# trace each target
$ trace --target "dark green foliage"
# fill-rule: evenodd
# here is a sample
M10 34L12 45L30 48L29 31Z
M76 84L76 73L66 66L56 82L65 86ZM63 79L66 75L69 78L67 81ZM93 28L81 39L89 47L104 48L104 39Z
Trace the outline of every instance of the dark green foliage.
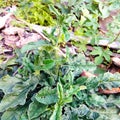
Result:
M46 48L50 47L51 43L46 44L40 44L38 49L30 48L28 43L28 48L29 52L24 53L22 47L23 56L22 54L23 63L23 67L19 69L19 73L12 77L10 76L6 76L1 78L1 82L0 89L2 89L5 94L1 102L0 107L0 111L4 113L1 118L3 120L8 120L8 116L10 120L17 119L15 120L22 119L32 119L30 120L43 119L58 120L65 119L67 120L75 118L76 119L97 120L97 118L102 117L102 114L97 111L99 109L105 109L109 108L107 104L112 104L113 107L118 106L118 101L113 98L112 97L113 101L109 101L106 96L100 95L96 93L99 87L104 88L120 87L119 80L119 74L104 73L97 77L86 78L84 77L80 77L81 71L85 70L93 72L98 68L90 62L86 62L85 58L82 54L78 54L78 56L70 56L66 62L66 57L58 56L57 51L53 46L49 52ZM13 112L16 111L16 114ZM9 83L12 82L12 84Z
M70 37L71 28L75 28L75 33L79 36L92 36L92 44L97 43L99 39L98 28L99 27L98 22L99 17L105 18L109 15L108 8L112 9L115 4L112 0L110 0L109 4L106 3L105 6L98 0L67 0L69 2L56 0L51 1L49 0L27 0L25 1L16 1L19 8L17 14L28 21L32 23L43 25L54 25L54 26L50 34L45 31L44 30L44 34L48 37L50 41L41 40L37 42L27 44L20 49L15 49L16 57L12 62L5 65L0 65L0 73L2 73L0 76L0 88L3 92L1 98L0 108L0 112L2 112L1 120L57 120L109 120L110 117L116 119L116 120L120 119L117 108L120 108L120 100L119 96L111 95L105 95L99 94L99 88L106 89L110 89L116 87L120 87L120 74L112 74L108 72L99 72L97 77L82 77L81 74L84 70L90 72L94 74L98 70L97 66L93 63L88 61L82 53L77 53L76 55L72 55L68 46L64 46L66 51L64 56L58 54L63 51L61 51L61 44L65 45L69 41ZM95 59L96 64L102 63L104 58L108 63L110 60L110 55L112 54L109 49L103 49L100 47L95 47L95 50L90 54L98 56ZM71 43L82 49L81 51L85 51L86 41L73 39ZM112 114L108 114L108 111L113 111L109 113L112 113L114 110L114 115ZM7 3L12 4L11 0ZM4 1L0 2L4 4ZM10 66L15 66L15 68Z

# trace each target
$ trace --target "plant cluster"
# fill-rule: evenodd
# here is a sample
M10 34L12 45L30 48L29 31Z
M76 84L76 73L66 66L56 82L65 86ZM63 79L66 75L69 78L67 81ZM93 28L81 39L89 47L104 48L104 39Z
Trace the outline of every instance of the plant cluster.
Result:
M112 95L108 97L104 95L99 95L99 88L105 89L120 86L119 79L120 75L118 74L105 73L95 77L89 77L89 78L81 76L82 71L89 71L93 73L97 73L97 67L92 63L87 61L84 55L80 54L76 55L70 55L69 52L66 55L66 57L58 56L58 49L52 43L42 40L41 41L30 43L22 48L19 52L18 50L17 53L18 57L15 62L21 66L17 70L17 72L14 70L10 72L14 72L14 76L6 75L0 79L0 88L4 93L3 97L0 104L0 112L4 112L0 120L8 120L6 119L13 120L13 119L20 120L39 120L37 119L46 120L50 119L51 120L59 120L63 119L68 120L78 119L85 120L83 119L89 120L104 119L109 120L109 116L106 111L114 107L119 108L119 101ZM117 111L116 111L116 116L118 119ZM101 111L104 110L104 115ZM21 62L22 59L22 64Z
M0 95L1 102L0 104L1 120L58 120L112 120L110 119L118 120L120 119L119 112L120 97L116 95L106 95L100 94L99 90L118 88L120 87L120 74L114 74L107 72L106 73L100 69L93 63L89 61L83 54L82 52L72 55L70 52L70 48L71 47L67 46L68 41L73 45L78 47L82 51L86 51L85 46L87 43L85 40L81 39L77 41L73 39L69 41L70 37L70 32L74 32L77 36L92 36L92 45L97 44L100 38L98 29L99 27L98 21L99 17L105 18L109 16L109 11L117 6L118 0L110 0L105 2L105 6L100 0L57 0L50 1L50 0L28 0L24 1L15 1L19 8L17 14L32 23L43 25L53 25L53 28L49 34L44 30L44 34L48 37L50 41L45 40L41 40L36 42L30 43L24 46L20 49L15 50L16 57L6 63L0 66L0 81L1 97ZM90 53L96 56L95 61L96 64L101 64L105 59L108 63L110 60L110 55L112 54L109 48L93 47L96 49ZM98 74L90 77L82 76L82 71L88 71L93 74ZM63 46L66 51L64 55L60 54L61 52L61 46ZM12 4L9 0L8 3Z

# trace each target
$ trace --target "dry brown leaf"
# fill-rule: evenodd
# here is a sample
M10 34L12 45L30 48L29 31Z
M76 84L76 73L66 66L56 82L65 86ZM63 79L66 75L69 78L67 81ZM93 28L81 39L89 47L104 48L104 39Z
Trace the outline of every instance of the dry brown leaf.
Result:
M13 14L11 13L7 13L9 14L4 15L6 16L0 17L0 28L1 30L4 26L5 28L5 25L7 21Z
M120 93L120 88L116 88L108 89L103 89L99 88L98 92L104 94L113 94Z
M100 31L102 31L104 33L108 32L107 31L107 25L112 22L113 19L112 16L110 16L104 19L99 19Z
M25 30L21 28L11 26L7 28L6 27L3 31L2 29L2 33L4 33L6 35L17 35L15 34L22 35L25 31Z
M84 76L89 78L90 77L95 77L97 76L89 72L85 71L84 70L81 74L81 76Z
M12 36L5 36L5 44L14 48L16 45L15 46L16 42L21 38L18 36L10 35Z
M120 58L116 57L112 57L111 59L114 64L119 67L120 67Z
M78 49L74 46L70 46L72 47L68 47L69 52L74 55L77 54L76 50ZM62 50L65 54L66 52L66 48L61 48L61 52Z
M31 42L35 42L39 40L40 38L41 40L41 36L35 33L30 33L28 37L24 38L25 37L21 37L19 41L16 42L16 46L20 48L24 45L30 43Z
M101 31L103 32L101 33L105 33L105 35L108 30L107 29L107 25L113 21L113 16L117 16L120 12L119 8L118 10L110 11L110 15L106 18L102 19L103 18L99 18L99 22L100 28L99 26L100 30Z

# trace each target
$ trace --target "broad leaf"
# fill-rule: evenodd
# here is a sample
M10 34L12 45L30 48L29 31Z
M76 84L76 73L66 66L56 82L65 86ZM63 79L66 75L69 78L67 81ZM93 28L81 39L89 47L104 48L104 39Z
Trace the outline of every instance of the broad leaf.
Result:
M52 69L50 68L54 67L55 63L55 61L51 59L46 59L43 61L44 67L43 65L43 69Z
M4 113L1 118L1 120L19 120L21 116L25 113L26 113L27 108L26 104L25 106L19 106L16 108L10 109L4 112ZM22 120L23 120L23 119L22 118Z
M28 120L27 112L26 112L21 115L19 120Z
M27 51L35 49L39 49L37 48L45 45L48 44L47 41L43 40L39 40L41 41L33 42L29 43L25 45L21 48L21 52L24 53Z
M94 47L94 50L89 54L94 55L102 55L103 51L101 47Z
M106 102L106 100L101 96L96 94L92 94L88 102L89 102L95 106L99 106L97 107L101 106L105 106Z
M115 107L108 107L106 111L106 109L97 109L96 112L97 112L101 115L100 116L97 120L120 120L119 109L118 109Z
M106 61L109 62L110 62L110 58L111 59L109 54L106 52L104 53L103 54L103 55Z
M88 114L89 110L89 109L86 105L82 104L77 108L72 108L73 112L77 114L78 114L79 117L82 117Z
M22 82L22 80L15 77L12 77L8 75L5 76L0 79L0 89L2 89L5 94L9 94L8 93L12 92L12 89L15 85L16 84L20 82Z
M28 114L29 118L32 119L37 117L41 114L46 111L47 106L43 104L42 104L35 100L36 101L34 101L29 105Z
M102 63L103 61L103 57L101 56L97 56L96 58L95 56L95 61L96 65L98 65Z
M12 92L8 94L4 95L4 96L0 104L0 112L2 112L8 109L8 108L12 108L18 105L24 105L26 101L27 95L29 91L34 89L38 83L35 79L35 82L33 79L35 78L31 79L23 83L16 84L15 87L14 87Z
M48 105L54 103L56 103L58 100L57 93L56 89L51 89L47 87L44 88L37 93L35 97L37 101L43 104Z

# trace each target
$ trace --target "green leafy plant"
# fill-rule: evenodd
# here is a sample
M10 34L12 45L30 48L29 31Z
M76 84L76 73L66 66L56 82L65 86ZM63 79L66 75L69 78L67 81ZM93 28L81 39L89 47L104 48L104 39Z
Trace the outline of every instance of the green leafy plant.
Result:
M81 53L78 53L75 55L70 54L70 47L67 45L70 39L70 32L75 32L76 35L81 36L92 36L93 44L97 42L99 36L98 31L98 19L101 14L104 19L108 14L108 4L103 5L100 0L89 1L83 0L67 0L69 1L61 0L63 1L56 0L52 1L48 0L27 0L19 3L18 6L21 9L18 12L19 15L30 22L42 25L54 25L51 33L47 33L47 31L44 31L44 34L48 37L50 41L45 40L41 40L27 44L20 49L15 49L16 58L14 58L12 62L8 61L8 63L0 66L0 84L1 94L0 98L1 102L0 104L1 120L57 120L111 120L112 117L117 120L120 119L119 115L117 114L119 110L119 96L113 95L106 95L100 94L99 90L110 90L113 88L120 88L120 80L119 82L120 74L113 74L108 72L104 73L104 72L98 74L91 77L82 76L83 71L87 71L93 74L95 74L98 69L95 64L87 60L85 56ZM104 61L110 62L110 56L112 53L109 48L104 49L97 46L90 54L95 56L95 62L97 65ZM77 42L75 38L71 43L71 45L76 45L77 47L81 47L81 44L84 45L84 52L85 50L86 41L80 39ZM61 47L63 44L66 51L65 53L62 52ZM113 0L111 0L111 3L114 3ZM114 116L112 113L114 109ZM110 114L108 114L108 110Z
M15 76L6 75L0 79L0 88L4 93L3 97L0 104L0 112L4 112L1 118L1 120L25 119L36 120L38 119L55 120L67 119L66 120L75 118L78 119L96 119L102 116L98 111L94 111L91 109L102 108L106 108L109 103L105 97L96 93L97 89L100 87L104 89L114 87L120 85L119 81L119 74L114 75L109 73L102 74L97 77L92 77L88 78L79 76L84 71L90 71L94 73L97 68L94 64L85 60L85 56L79 54L76 56L63 57L58 56L56 48L49 42L41 40L35 43L30 43L22 48L17 55L22 54L22 63L18 62L22 67L19 67ZM116 106L117 100L116 103L112 102L113 106ZM18 60L20 58L18 55ZM115 100L113 97L113 101Z
M112 52L108 49L110 48L104 49L101 47L94 47L94 49L91 53L91 55L95 55L96 57L95 58L95 62L97 65L102 63L104 60L104 59L108 62L110 62L110 55L112 55Z
M48 5L54 2L52 1L47 1L49 2L45 1L45 3L43 0L35 1L37 0L32 1L30 0L26 0L28 1L24 1L20 2L19 6L19 10L16 12L17 16L18 16L28 21L28 22L40 25L48 26L49 25L53 25L55 24L55 20L53 18L52 14L50 13Z

